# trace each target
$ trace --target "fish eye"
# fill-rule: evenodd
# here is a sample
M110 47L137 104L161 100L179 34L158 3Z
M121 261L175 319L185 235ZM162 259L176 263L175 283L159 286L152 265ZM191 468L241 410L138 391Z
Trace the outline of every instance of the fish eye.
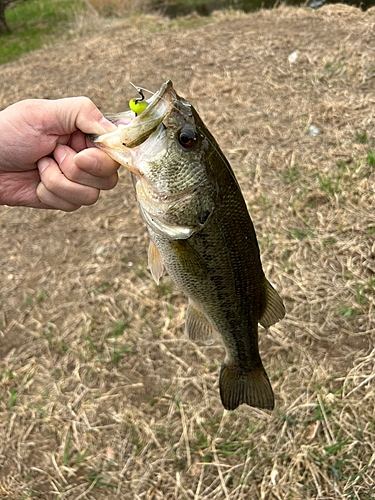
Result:
M179 143L182 147L186 149L190 149L196 145L198 137L194 129L188 128L184 128L178 132L177 137Z

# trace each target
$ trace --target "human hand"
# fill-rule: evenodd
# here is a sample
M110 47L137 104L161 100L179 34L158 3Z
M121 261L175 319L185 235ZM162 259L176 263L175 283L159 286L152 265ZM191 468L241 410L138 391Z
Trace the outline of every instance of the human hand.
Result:
M116 126L106 120L90 99L83 97L75 97L56 100L29 100L21 101L0 112L0 205L21 206L37 208L51 208L66 211L73 211L84 205L90 205L96 202L102 189L112 189L118 181L117 170L120 166L104 152L94 147L84 134L102 134L116 130Z

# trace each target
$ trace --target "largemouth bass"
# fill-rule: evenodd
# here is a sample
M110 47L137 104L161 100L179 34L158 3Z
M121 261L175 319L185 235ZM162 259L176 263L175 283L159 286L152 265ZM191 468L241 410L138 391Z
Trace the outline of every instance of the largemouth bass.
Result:
M229 164L214 138L203 123L193 106L176 93L170 80L142 106L142 111L136 118L131 111L106 116L119 127L116 131L100 136L90 136L96 145L131 171L140 213L146 223L151 239L148 255L150 269L157 283L165 267L173 280L189 298L186 316L186 333L191 340L209 343L219 337L227 352L221 369L219 382L222 405L231 411L243 403L259 408L274 409L274 395L260 357L258 345L258 323L267 328L284 317L285 311L282 300L263 274L255 231L238 183Z

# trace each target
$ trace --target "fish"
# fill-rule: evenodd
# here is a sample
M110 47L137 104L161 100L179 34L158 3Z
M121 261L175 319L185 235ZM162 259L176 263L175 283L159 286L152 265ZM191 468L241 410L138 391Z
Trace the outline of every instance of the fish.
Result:
M222 404L226 410L233 410L242 404L269 410L274 409L274 394L260 356L258 342L258 323L267 329L285 316L285 308L282 300L263 272L255 230L239 185L231 167L213 136L204 124L194 107L176 92L171 81L167 80L152 97L144 101L139 115L131 111L105 116L118 127L114 132L90 137L94 144L131 172L140 213L146 224L151 239L148 251L149 268L154 279L158 284L165 267L173 281L188 297L185 326L186 335L193 341L210 344L219 339L226 350L219 376L219 387Z

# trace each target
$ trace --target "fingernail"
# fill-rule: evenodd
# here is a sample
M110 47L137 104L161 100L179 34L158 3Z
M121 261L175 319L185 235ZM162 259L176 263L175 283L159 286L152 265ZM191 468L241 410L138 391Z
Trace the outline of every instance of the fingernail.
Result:
M63 145L57 145L54 151L54 156L58 164L61 165L67 155L68 150L67 146Z
M80 168L84 169L85 170L94 170L97 165L98 162L96 157L91 155L86 151L81 151L81 152L75 155L73 159L74 163Z
M37 164L40 175L49 165L50 163L50 158L46 157L45 157L41 159L40 159Z
M111 132L117 129L116 125L115 125L103 116L99 121L100 125L104 128L106 132Z

